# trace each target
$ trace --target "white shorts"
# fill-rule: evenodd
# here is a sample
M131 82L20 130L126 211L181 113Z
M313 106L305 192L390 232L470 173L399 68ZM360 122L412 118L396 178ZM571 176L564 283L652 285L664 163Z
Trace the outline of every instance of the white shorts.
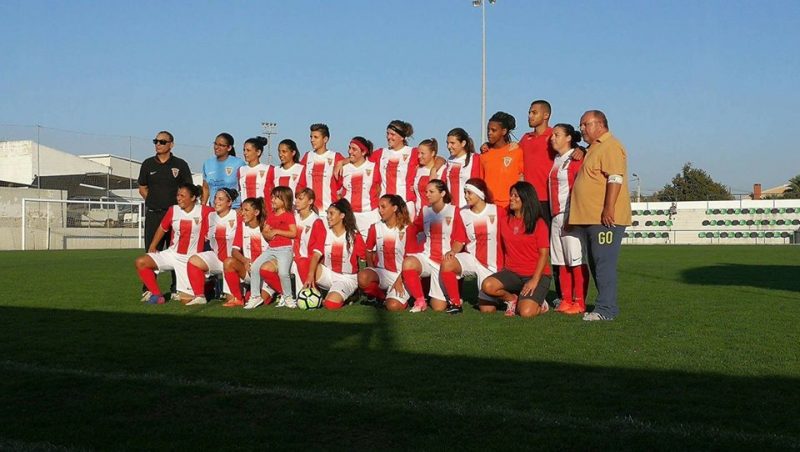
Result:
M354 213L357 225L358 231L363 237L365 241L368 233L369 227L379 221L380 221L380 217L377 210L369 210L371 211Z
M324 265L322 264L318 264L321 269L321 274L316 282L319 287L326 290L340 294L345 301L358 289L358 280L356 274L343 274L334 272Z
M190 256L176 253L171 248L163 251L152 253L147 253L154 261L159 271L167 271L171 270L175 271L176 277L176 290L188 294L194 294L188 277L187 264Z
M462 274L458 278L460 279L465 276L477 276L477 285L479 292L479 299L488 300L495 300L495 298L487 295L481 291L482 283L487 277L497 272L496 271L492 271L479 262L475 256L471 254L462 252L455 255L455 258L458 260L462 270Z
M217 254L213 251L207 251L196 254L203 262L205 262L209 269L207 273L210 274L223 274L223 262L219 260Z
M429 296L434 299L442 300L446 300L440 284L439 275L440 269L439 265L433 261L427 256L421 253L408 255L408 257L414 257L420 262L422 269L420 277L430 277L430 285ZM403 296L398 295L398 300L402 302L407 302L410 296L406 288ZM389 298L388 293L386 298Z
M550 256L552 265L566 265L571 267L580 265L586 262L584 258L585 254L585 244L577 229L573 227L571 231L567 232L564 230L565 214L559 214L552 218L552 223L550 241Z
M394 284L401 273L392 271L383 268L371 267L367 267L366 269L373 271L378 277L379 288L387 292L386 299L393 299L399 301L404 304L408 302L408 297L401 296L394 290Z

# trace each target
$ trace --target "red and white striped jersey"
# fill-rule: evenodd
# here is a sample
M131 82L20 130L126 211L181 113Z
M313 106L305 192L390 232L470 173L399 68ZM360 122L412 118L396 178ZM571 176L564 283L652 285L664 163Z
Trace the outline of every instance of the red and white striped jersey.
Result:
M170 249L179 254L184 255L192 255L203 251L205 241L209 228L209 217L215 211L211 206L205 206L195 205L191 211L187 213L177 205L173 205L167 211L160 225L161 228L166 231L171 231L170 240Z
M308 152L303 156L302 161L303 168L297 188L310 187L315 193L315 206L320 210L326 209L334 200L337 185L334 179L333 174L336 163L343 159L342 155L329 150L322 154L318 154L313 151Z
M269 186L268 179L268 174L272 165L260 163L255 166L243 166L238 169L238 173L240 200L242 201L248 198L256 198L261 197L268 201L269 193L267 190Z
M467 243L466 231L459 211L451 204L446 204L442 210L437 213L430 206L423 208L419 215L415 218L414 223L416 228L424 232L425 239L423 252L433 261L440 264L445 254L451 250L453 241L457 241L463 243Z
M325 264L331 271L342 274L356 274L359 270L358 259L365 259L365 245L363 239L360 234L356 233L353 242L348 245L346 238L347 234L343 232L341 236L338 236L329 228L326 233L324 253Z
M447 165L442 165L436 172L435 177L431 177L430 169L418 167L413 185L416 199L416 210L419 211L424 207L429 205L425 192L428 182L432 179L436 179L445 180L443 179Z
M216 254L221 262L231 256L232 249L234 238L236 233L238 220L236 211L232 209L222 218L214 211L209 218L209 229L207 235L207 239L212 249Z
M305 258L310 257L312 253L316 252L323 256L324 251L327 229L322 219L316 213L312 212L304 220L296 212L295 216L297 231L298 233L294 241L294 252L295 256Z
M378 164L382 174L381 195L390 194L397 194L405 198L406 202L416 200L413 188L413 184L419 163L417 148L413 148L405 146L399 150L385 149L379 149L372 153L370 160Z
M377 209L378 205L381 176L377 163L366 160L359 168L351 163L344 165L342 169L342 176L338 184L341 189L341 196L349 201L352 207L353 211L358 213L370 211Z
M463 188L467 180L471 178L482 178L483 176L481 171L480 158L478 154L472 153L469 164L465 164L467 155L448 159L446 166L444 181L447 185L452 198L452 204L458 208L465 206L466 202L464 197Z
M303 164L295 163L288 169L286 169L281 166L271 166L268 175L268 194L271 193L272 188L279 186L288 186L295 194L297 185L303 170ZM269 199L265 196L265 200Z
M390 271L397 272L402 271L402 263L405 256L419 251L419 247L417 243L417 228L412 224L406 226L402 231L396 227L390 228L382 220L370 226L367 236L366 243L366 249L371 252L375 253L377 261L374 265L378 268L382 268Z
M239 249L245 258L255 261L261 255L268 245L262 234L260 226L251 227L243 222L242 217L238 217L237 228L233 243L233 249Z
M492 272L496 272L503 267L503 255L498 228L501 221L505 221L506 213L504 209L499 209L493 204L487 204L481 213L475 213L468 207L462 208L461 213L468 241L466 251L474 256L481 264Z
M570 196L576 178L583 161L573 160L572 156L574 148L562 155L556 155L555 159L548 178L548 187L551 215L554 216L563 212L568 214L569 210Z

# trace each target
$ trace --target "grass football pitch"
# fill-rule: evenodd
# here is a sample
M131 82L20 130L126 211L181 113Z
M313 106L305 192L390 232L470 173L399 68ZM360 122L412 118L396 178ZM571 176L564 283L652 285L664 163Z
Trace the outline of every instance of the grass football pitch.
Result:
M176 302L153 307L139 302L140 288L132 263L139 251L0 252L0 276L5 293L0 302L0 449L45 450L186 450L291 448L344 449L443 449L678 450L683 449L760 450L800 448L800 246L625 246L618 271L621 314L614 322L589 322L552 313L533 320L481 314L469 308L462 315L390 313L355 304L337 312L292 310L264 307L251 311L223 308L218 301L202 307L185 307Z

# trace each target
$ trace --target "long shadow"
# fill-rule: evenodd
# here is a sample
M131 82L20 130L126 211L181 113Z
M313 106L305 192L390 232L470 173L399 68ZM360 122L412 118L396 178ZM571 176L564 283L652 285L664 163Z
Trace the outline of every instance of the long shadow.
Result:
M754 265L734 263L697 267L683 270L681 274L683 281L690 284L705 285L725 285L748 286L759 288L792 291L800 291L800 266L784 265Z
M328 449L425 448L446 449L662 449L687 448L713 449L800 448L800 379L783 377L754 377L581 365L542 361L529 357L494 359L398 351L388 314L376 310L374 322L361 324L317 321L172 316L2 307L0 311L0 395L0 447L5 440L97 449L247 449L313 447Z

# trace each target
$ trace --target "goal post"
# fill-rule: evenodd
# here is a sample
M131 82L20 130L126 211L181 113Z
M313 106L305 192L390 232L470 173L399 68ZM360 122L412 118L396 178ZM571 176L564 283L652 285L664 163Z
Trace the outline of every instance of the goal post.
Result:
M144 214L143 201L135 202L104 200L62 200L31 198L22 198L21 231L21 250L111 249L144 248L143 218Z

